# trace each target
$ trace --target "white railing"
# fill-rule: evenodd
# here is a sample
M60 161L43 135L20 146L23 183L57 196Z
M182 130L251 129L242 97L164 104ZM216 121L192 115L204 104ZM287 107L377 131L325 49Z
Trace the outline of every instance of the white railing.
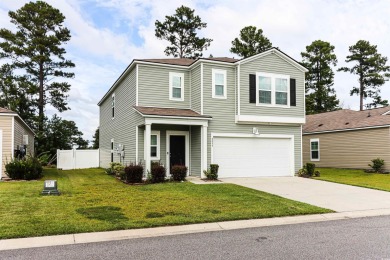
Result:
M79 150L73 149L71 150L57 150L57 168L65 170L74 169L79 169L92 168L99 167L99 149L93 149Z

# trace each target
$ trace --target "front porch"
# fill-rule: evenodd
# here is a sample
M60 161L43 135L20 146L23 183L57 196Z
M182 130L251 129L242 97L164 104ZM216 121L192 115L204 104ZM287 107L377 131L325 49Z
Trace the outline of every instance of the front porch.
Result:
M159 162L164 165L167 171L167 175L169 175L171 166L176 165L185 165L188 169L188 175L203 177L203 170L207 170L207 139L208 123L211 117L201 115L191 110L182 109L146 108L144 107L133 107L145 119L136 128L137 133L136 148L136 161L144 160L145 173L150 172L152 162Z

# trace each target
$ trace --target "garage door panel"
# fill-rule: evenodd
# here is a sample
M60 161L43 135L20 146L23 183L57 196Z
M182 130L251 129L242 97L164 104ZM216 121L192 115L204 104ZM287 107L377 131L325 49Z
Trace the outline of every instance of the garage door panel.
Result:
M271 176L291 176L291 139L263 138L248 138L226 137L213 137L213 163L219 164L219 177L248 177Z

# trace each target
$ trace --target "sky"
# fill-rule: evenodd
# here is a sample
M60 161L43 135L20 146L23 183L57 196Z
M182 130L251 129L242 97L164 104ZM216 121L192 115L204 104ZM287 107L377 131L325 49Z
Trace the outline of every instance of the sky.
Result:
M315 40L329 41L334 47L338 60L337 68L351 65L344 62L349 53L348 48L359 40L367 40L377 46L379 53L390 58L390 0L293 0L180 0L140 0L47 0L48 3L62 12L66 18L64 24L71 32L71 40L64 46L67 52L65 56L77 65L73 70L76 78L69 80L71 87L68 100L71 110L59 113L49 106L45 111L50 115L56 113L64 119L75 121L78 127L84 134L84 138L90 140L99 124L99 101L133 59L152 58L165 58L164 50L168 43L155 37L154 33L156 20L163 21L166 15L173 15L177 7L184 5L195 9L195 14L200 16L203 22L207 22L207 27L199 32L200 36L213 39L211 45L204 53L205 58L211 54L215 57L240 57L229 52L232 40L237 37L243 27L251 25L262 29L265 36L277 47L298 61L302 60L300 53ZM349 96L350 89L357 85L357 76L342 72L335 72L334 87L342 108L359 109L359 96ZM23 0L0 0L0 27L15 30L8 16L9 9L15 11L29 1ZM390 99L390 84L388 81L382 88L382 99Z

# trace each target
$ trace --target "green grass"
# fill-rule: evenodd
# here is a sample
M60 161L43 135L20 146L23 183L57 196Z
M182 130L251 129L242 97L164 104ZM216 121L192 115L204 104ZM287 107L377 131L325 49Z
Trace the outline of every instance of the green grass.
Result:
M314 178L316 179L346 184L363 187L387 191L390 191L390 175L388 174L366 173L362 170L348 169L322 168L318 168L322 176Z
M4 182L0 184L0 239L11 238L75 233L151 227L173 225L231 220L285 216L304 214L324 213L332 211L231 184L203 185L197 185L190 183L172 183L145 185L126 185L111 176L105 175L102 169L97 169L62 171L55 169L45 169L43 179L38 181ZM45 179L56 179L62 196L40 196Z

